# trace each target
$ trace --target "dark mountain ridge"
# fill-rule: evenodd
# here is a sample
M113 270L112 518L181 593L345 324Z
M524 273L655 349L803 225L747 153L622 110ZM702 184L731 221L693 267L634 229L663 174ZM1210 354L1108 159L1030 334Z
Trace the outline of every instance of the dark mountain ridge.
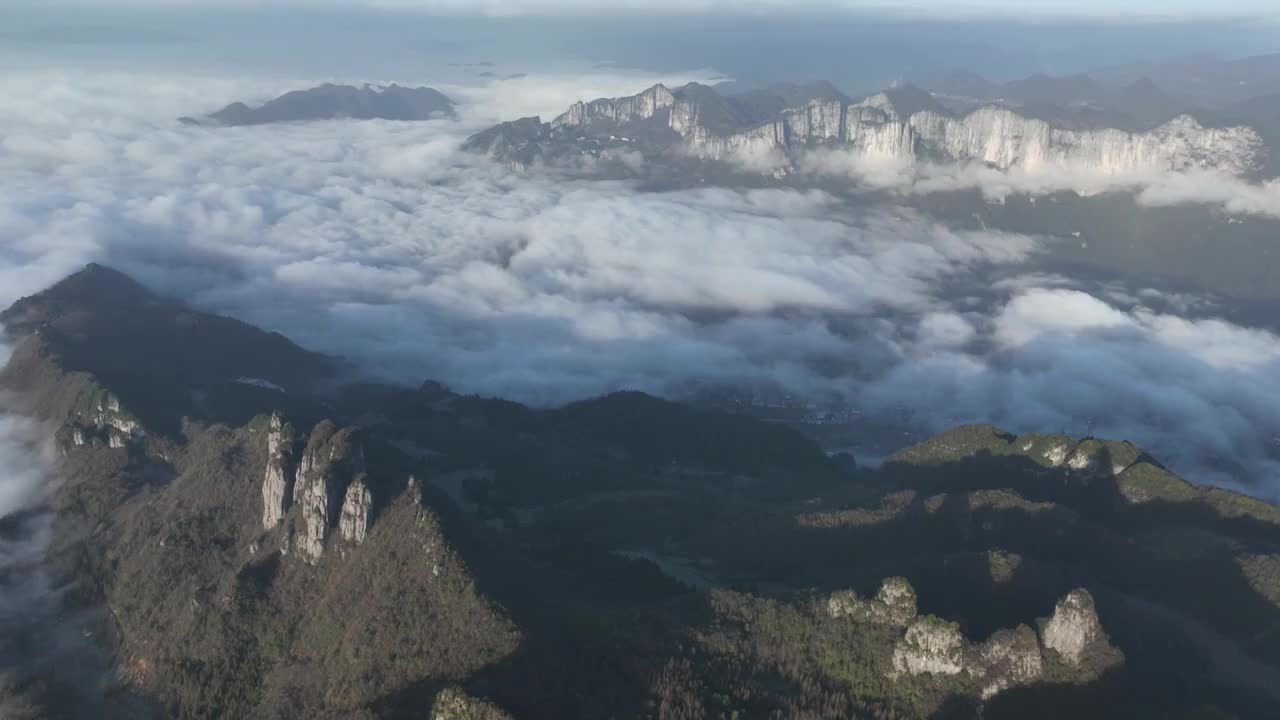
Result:
M185 124L238 126L334 119L378 119L404 121L418 121L455 116L454 102L442 93L430 87L404 87L394 84L383 87L326 84L311 89L292 91L254 108L239 101L201 118L184 117L179 120Z

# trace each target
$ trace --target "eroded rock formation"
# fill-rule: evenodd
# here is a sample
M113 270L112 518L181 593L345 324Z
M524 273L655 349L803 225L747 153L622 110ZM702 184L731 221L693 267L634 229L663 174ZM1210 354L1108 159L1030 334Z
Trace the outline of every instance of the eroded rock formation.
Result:
M1035 633L1031 628L1023 625L1016 628L999 630L978 648L977 657L979 662L975 664L973 674L978 678L981 685L980 693L983 700L988 699L1012 687L1029 683L1039 679L1043 673L1043 662L1040 646Z
M135 416L123 408L118 397L99 388L89 391L69 420L67 426L70 431L62 436L67 444L74 447L93 446L115 448L126 448L134 439L144 437L146 433Z
M916 675L927 673L947 675L959 674L965 667L964 658L965 640L956 623L948 622L933 616L925 616L914 621L908 628L903 638L893 650L893 667L895 672Z
M1080 678L1093 677L1120 659L1103 632L1088 590L1076 589L1060 599L1052 616L1041 621L1041 634L1026 625L996 631L985 642L975 643L965 638L957 624L929 615L908 619L906 630L893 650L891 676L922 674L960 676L985 701L1010 688L1034 682L1045 676L1048 662L1062 663ZM897 598L905 616L907 596L914 615L915 592L905 579L893 578L885 582L876 600L867 601L839 593L831 597L829 609L833 616L850 617L859 622L883 624L887 612L876 605L892 606L886 599ZM1084 660L1090 650L1097 650L1098 662L1088 663Z
M262 489L263 501L263 514L262 521L265 529L271 529L283 520L293 493L294 476L293 457L294 433L292 427L286 424L278 413L271 416L267 433L267 465Z
M299 465L294 491L294 501L299 507L300 530L295 537L295 546L300 555L309 562L315 563L322 556L329 529L333 526L339 501L349 483L363 471L363 455L352 428L341 428L327 420L317 425L311 433Z
M1041 623L1041 634L1044 647L1054 651L1069 665L1078 666L1088 647L1096 642L1106 642L1091 594L1085 589L1075 589L1059 600L1055 607L1053 615Z
M366 482L366 478L362 475L352 482L345 494L339 520L340 534L344 541L358 544L364 541L368 529L373 500L372 495Z

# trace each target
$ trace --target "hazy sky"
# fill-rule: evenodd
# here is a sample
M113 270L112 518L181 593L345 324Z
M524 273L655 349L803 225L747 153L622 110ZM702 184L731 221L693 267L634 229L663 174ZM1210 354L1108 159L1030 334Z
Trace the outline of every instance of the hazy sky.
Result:
M1048 20L1045 11L1069 6L1058 0L1041 3L935 1L928 4L850 3L839 0L645 0L627 0L633 10L648 8L654 11L621 19L604 11L620 5L596 0L308 0L234 0L215 4L196 0L8 0L0 3L0 67L141 70L163 67L191 72L353 81L460 82L483 71L459 69L466 63L491 63L494 75L587 69L605 63L663 73L708 69L742 80L830 80L851 93L872 92L896 81L918 81L955 70L971 70L1001 81L1039 72L1064 75L1114 65L1204 53L1233 57L1280 51L1280 23L1242 17L1252 11L1275 14L1274 5L1256 0L1227 0L1209 5L1188 0L1139 0L1135 3L1073 2L1071 17ZM1179 11L1156 18L1132 16L1132 9ZM982 7L1004 9L995 14L972 12Z
M123 6L152 5L193 5L320 6L357 6L432 12L503 15L590 12L646 11L668 13L735 12L780 12L850 10L886 10L923 15L942 13L961 15L990 14L1096 16L1151 15L1173 17L1239 15L1280 16L1280 5L1270 0L1226 0L1210 3L1199 0L1129 0L1122 2L1103 0L304 0L136 0L18 0L18 4Z

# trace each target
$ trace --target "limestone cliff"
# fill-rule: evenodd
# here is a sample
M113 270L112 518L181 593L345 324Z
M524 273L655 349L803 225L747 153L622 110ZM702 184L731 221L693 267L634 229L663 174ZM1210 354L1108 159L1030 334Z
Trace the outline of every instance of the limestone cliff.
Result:
M1064 128L1000 105L987 105L958 116L949 112L922 91L902 90L875 94L855 103L824 95L801 101L763 121L740 110L709 87L692 84L673 90L659 84L633 96L578 102L550 123L532 128L526 118L519 127L508 123L471 138L466 147L509 159L529 160L535 145L542 155L559 145L587 142L578 149L597 153L601 142L643 140L639 147L647 151L675 151L703 159L724 160L790 156L807 147L836 146L866 160L910 163L918 161L974 162L1001 169L1027 172L1078 171L1117 175L1192 169L1215 169L1239 175L1259 169L1266 153L1262 138L1250 127L1206 127L1187 114L1140 133L1112 128Z
M634 96L614 99L600 99L586 103L579 101L551 123L553 128L568 126L582 126L599 122L606 122L619 124L652 118L661 110L672 108L676 101L675 95L665 86L658 84Z

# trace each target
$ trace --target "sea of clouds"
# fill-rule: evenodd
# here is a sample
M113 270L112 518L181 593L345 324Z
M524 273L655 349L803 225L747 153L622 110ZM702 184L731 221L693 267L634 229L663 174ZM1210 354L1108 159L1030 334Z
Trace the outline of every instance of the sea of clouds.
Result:
M108 263L183 301L281 332L310 348L351 358L369 375L413 384L430 377L462 390L550 405L625 387L675 395L694 384L766 386L816 401L842 400L871 416L904 417L928 431L968 421L992 421L1015 431L1060 431L1132 439L1193 480L1238 486L1271 497L1280 486L1276 441L1280 434L1280 338L1270 332L1230 324L1190 299L1141 288L1098 288L1074 279L1031 270L1046 239L1004 232L956 230L896 204L855 205L823 191L721 187L646 192L638 183L536 169L523 173L458 150L467 135L498 120L536 114L550 118L576 99L628 94L652 84L708 78L706 71L670 76L601 70L440 88L462 103L460 119L413 123L341 121L245 128L184 127L174 118L214 110L232 100L265 98L315 81L26 72L1 77L0 139L0 306L44 288L90 261ZM1171 178L1161 189L1137 188L1151 202L1206 202ZM1018 179L983 173L987 185L1036 190ZM1214 188L1223 204L1254 201ZM834 157L822 172L846 168Z

